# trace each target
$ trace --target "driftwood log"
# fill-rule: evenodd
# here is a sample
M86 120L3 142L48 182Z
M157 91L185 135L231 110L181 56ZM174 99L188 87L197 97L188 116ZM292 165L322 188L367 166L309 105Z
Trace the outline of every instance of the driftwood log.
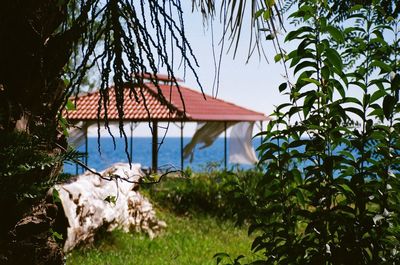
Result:
M145 232L152 238L166 226L165 222L157 220L154 209L149 201L138 192L138 183L143 175L138 164L132 164L132 168L127 164L118 163L99 173L106 178L113 176L113 180L107 180L99 177L98 175L88 172L77 177L71 182L55 186L65 215L68 221L67 235L64 247L64 251L69 251L79 244L93 241L96 231L103 229L110 231L117 228L127 231L137 231Z

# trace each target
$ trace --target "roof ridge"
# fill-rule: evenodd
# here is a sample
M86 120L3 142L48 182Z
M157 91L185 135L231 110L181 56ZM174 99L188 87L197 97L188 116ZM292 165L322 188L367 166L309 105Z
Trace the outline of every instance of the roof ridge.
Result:
M182 88L184 88L191 91L196 93L198 94L205 95L205 96L210 98L214 100L220 101L230 105L232 105L236 107L240 108L247 111L252 111L250 112L256 113L260 115L265 115L263 116L267 117L269 116L264 113L256 111L243 107L231 102L223 100L224 99L215 98L212 96L202 92L200 92L196 90L190 88L184 87Z

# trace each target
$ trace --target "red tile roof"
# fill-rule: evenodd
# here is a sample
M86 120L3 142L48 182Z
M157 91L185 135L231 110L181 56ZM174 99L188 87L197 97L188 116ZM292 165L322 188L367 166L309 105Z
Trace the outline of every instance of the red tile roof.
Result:
M164 121L254 121L267 120L270 118L262 113L250 110L222 100L216 99L212 97L182 86L179 87L181 96L176 86L168 84L159 84L159 87L167 102L163 102L158 95L156 86L151 83L146 83L146 87L142 87L143 95L138 94L140 103L136 101L129 88L124 89L124 120L131 121L147 121L151 120ZM64 115L69 121L88 120L97 120L98 104L100 96L99 90L73 99L76 103L76 109L65 111ZM110 88L109 93L110 101L108 105L108 120L118 120L118 113L116 105L114 89ZM100 119L104 119L104 108L102 105ZM144 101L147 105L147 109L145 108Z

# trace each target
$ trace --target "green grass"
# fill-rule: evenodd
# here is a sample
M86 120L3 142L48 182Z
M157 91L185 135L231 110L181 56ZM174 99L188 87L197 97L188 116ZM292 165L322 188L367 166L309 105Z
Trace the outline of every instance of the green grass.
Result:
M201 265L210 264L216 264L213 254L220 252L224 252L229 253L233 258L241 254L247 256L242 261L248 261L256 257L250 251L252 239L247 236L247 229L234 227L234 224L230 221L225 221L206 215L179 216L169 211L158 211L159 218L167 222L168 226L164 232L156 238L151 241L146 235L125 233L118 231L103 235L101 239L96 241L94 245L88 248L75 250L67 256L67 265L106 265L151 264L197 264Z

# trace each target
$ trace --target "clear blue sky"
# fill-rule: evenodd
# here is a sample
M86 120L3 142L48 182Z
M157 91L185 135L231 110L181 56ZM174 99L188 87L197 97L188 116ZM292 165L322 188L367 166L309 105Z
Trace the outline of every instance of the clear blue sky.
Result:
M246 65L248 46L248 40L250 36L250 25L244 25L239 48L234 60L232 52L223 55L218 96L219 98L253 110L269 114L273 112L275 106L288 99L279 93L278 86L285 80L282 76L284 72L282 65L274 62L274 57L276 53L271 43L264 42L264 47L268 56L269 63L263 58L259 58L256 53ZM186 35L199 62L200 67L196 70L206 94L212 94L212 89L214 77L214 62L212 54L212 43L211 30L203 24L203 20L200 13L196 12L192 13L190 1L183 1L184 7L184 14ZM222 27L218 21L214 21L214 31L216 52L219 53L218 41L221 36L221 32ZM184 84L190 88L200 90L192 74L189 71L186 76ZM150 131L147 124L141 124L135 131L135 136L150 136ZM184 136L190 136L194 133L195 123L185 125ZM168 136L179 136L179 130L173 125L171 125L168 132ZM177 76L183 77L183 69L177 69ZM90 130L91 135L96 135L96 127ZM107 136L107 133L102 133L103 136Z

